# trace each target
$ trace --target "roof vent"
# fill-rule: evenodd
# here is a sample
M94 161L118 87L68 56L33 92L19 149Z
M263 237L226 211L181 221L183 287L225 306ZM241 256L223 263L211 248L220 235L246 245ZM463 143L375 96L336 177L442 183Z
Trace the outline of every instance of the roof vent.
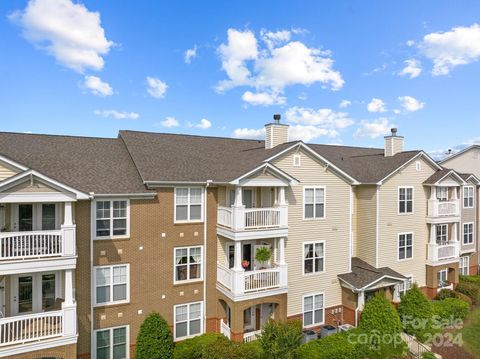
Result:
M273 117L274 122L265 125L265 148L270 149L284 143L288 142L289 125L280 123L281 115L279 114L274 114Z
M391 128L391 134L394 138L396 136L398 129L396 128Z
M280 124L281 115L279 114L275 114L274 113L273 118L275 122L275 124Z

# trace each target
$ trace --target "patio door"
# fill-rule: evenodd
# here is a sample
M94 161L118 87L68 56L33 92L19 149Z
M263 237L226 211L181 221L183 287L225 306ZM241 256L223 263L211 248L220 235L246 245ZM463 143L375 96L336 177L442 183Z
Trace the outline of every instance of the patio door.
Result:
M18 231L33 231L33 205L31 204L19 204L18 207Z
M40 273L24 274L12 276L11 285L11 315L20 315L32 313L36 313L55 309L56 300L60 295L60 276L58 272L53 272L49 273Z
M54 230L60 226L60 222L59 205L56 203L37 203L33 204L14 204L12 214L13 231L19 231Z
M254 194L252 189L243 189L243 205L247 208L253 208L254 206Z

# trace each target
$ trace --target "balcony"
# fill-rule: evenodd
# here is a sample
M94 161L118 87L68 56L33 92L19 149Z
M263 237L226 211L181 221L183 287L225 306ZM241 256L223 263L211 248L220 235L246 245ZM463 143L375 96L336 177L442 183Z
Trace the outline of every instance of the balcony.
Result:
M428 243L428 258L429 262L435 264L439 264L439 262L445 261L458 260L460 252L460 242L456 241L451 241L446 244Z
M447 201L441 201L434 199L430 199L428 202L428 209L427 218L429 223L452 222L458 222L460 219L460 200L456 199Z

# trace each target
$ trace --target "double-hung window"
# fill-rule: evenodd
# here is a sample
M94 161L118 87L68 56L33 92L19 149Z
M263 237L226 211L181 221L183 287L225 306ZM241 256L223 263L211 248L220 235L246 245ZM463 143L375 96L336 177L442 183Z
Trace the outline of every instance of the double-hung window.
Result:
M413 233L403 233L398 235L398 260L412 259L413 255Z
M467 245L473 243L473 234L474 232L473 227L474 227L473 223L464 223L463 226L463 244Z
M473 208L474 206L474 187L472 186L467 186L463 188L463 204L464 208Z
M203 311L202 302L198 302L196 303L191 303L180 305L176 305L174 308L174 316L175 321L174 334L176 340L191 337L202 333L203 329L202 321L203 315L202 316Z
M129 350L128 340L129 342L128 333L128 326L121 327L117 327L99 330L95 331L95 341L96 359L127 359L129 356L128 350Z
M469 256L467 255L465 256L461 256L460 259L460 275L467 276L465 275L469 275Z
M203 193L203 189L200 187L179 187L175 189L175 222L202 221Z
M325 187L315 187L313 188L304 188L304 219L321 218L325 218Z
M324 323L324 294L314 294L312 295L307 295L303 297L303 326L305 327L317 325L320 325Z
M103 266L95 267L95 305L103 305L129 302L129 264L121 264L123 265Z
M436 243L439 245L443 245L447 244L448 240L448 226L447 224L443 224L441 225L436 225Z
M438 287L444 287L448 286L448 269L442 269L444 270L439 270L437 273Z
M129 205L128 200L99 200L95 202L95 228L96 238L111 238L128 236L129 216Z
M413 283L413 279L412 276L407 276L407 280L406 278L402 283L398 285L398 289L399 293L404 294L409 290L411 289Z
M413 212L413 188L411 187L399 187L398 192L398 201L399 205L398 209L400 214L414 213Z
M448 201L448 187L437 187L436 192L436 194L437 200L443 202Z
M325 268L325 241L319 241L315 242L303 243L303 268L304 274L307 274L323 272Z
M193 280L202 278L202 246L194 247L175 248L175 282Z

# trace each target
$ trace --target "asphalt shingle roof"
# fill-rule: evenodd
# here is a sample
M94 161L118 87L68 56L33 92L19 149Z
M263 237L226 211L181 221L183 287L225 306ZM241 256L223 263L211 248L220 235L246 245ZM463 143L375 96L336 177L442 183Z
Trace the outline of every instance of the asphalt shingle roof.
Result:
M388 267L376 268L372 266L366 262L356 257L352 257L352 272L338 275L338 277L356 289L360 289L365 287L386 276L402 279L406 279L406 277Z

